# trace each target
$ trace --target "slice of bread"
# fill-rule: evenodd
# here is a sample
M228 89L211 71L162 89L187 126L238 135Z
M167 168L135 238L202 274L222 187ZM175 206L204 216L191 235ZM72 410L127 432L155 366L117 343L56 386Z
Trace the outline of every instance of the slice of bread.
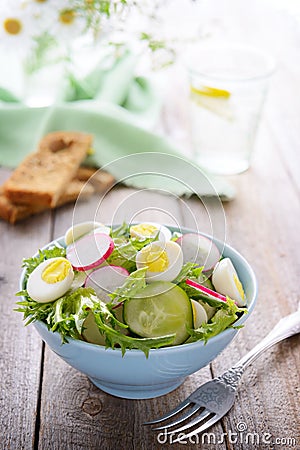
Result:
M91 146L92 140L92 136L87 134L72 132L56 132L49 134L42 140L38 151L27 156L5 183L3 187L5 195L12 203L17 204L34 206L34 208L45 207L54 207L58 205L60 197L67 189L70 182L75 176L79 166L86 156Z
M91 149L92 141L92 136L84 133L68 131L56 131L46 134L40 141L38 145L37 152L43 152L47 151L58 152L62 150L67 148L71 148L72 144L83 141L88 145L87 152Z
M114 184L115 180L113 176L109 173L103 170L91 167L81 166L78 170L77 174L77 178L82 181L89 181L88 184L92 185L96 192L102 192L109 188Z
M48 207L35 205L18 205L11 202L6 196L4 192L3 188L0 188L0 218L5 220L13 224L21 220L48 209ZM72 180L69 184L66 190L59 199L56 206L61 206L68 203L76 201L80 193L80 201L89 198L94 192L94 188L89 184L86 185L85 183L78 180Z
M56 206L61 206L67 203L74 202L79 199L80 200L87 200L95 191L96 190L92 186L81 181L77 179L75 179L71 181L66 190L59 199L59 200Z

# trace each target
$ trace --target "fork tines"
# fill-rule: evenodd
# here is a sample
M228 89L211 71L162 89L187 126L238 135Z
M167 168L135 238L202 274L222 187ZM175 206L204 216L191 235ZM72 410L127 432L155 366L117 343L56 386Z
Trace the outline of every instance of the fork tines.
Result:
M181 403L175 408L163 416L157 419L155 419L151 421L146 422L142 425L150 425L158 423L168 419L169 418L175 415L184 409L189 405L191 404L191 403L188 397L186 400L185 400Z
M174 435L180 433L180 434L172 443L178 442L179 443L184 439L188 438L203 431L215 423L219 419L218 415L199 405L193 402L189 397L175 408L163 416L157 419L144 423L144 425L152 425L157 424L178 415L182 410L185 413L180 415L174 420L164 425L153 428L153 430L165 430L167 435ZM201 424L197 428L191 431L187 434L182 434L186 430L191 430L194 426ZM178 424L183 424L178 428L174 428ZM192 419L185 424L184 423L188 419ZM200 414L196 413L200 412Z

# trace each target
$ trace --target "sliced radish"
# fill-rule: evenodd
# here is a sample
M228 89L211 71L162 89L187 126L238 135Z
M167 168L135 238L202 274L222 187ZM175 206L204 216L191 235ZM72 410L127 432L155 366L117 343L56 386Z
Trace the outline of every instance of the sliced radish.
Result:
M186 284L202 292L202 293L212 297L219 300L226 302L227 300L225 296L217 292L210 289L205 286L198 283L192 280L188 279L186 279Z
M108 294L112 293L117 288L123 285L127 278L129 274L127 270L120 266L106 265L91 272L86 278L85 287L89 287L93 288L100 299L106 303L110 302L111 300Z
M71 263L74 269L79 271L83 271L91 269L96 268L108 258L112 252L114 248L114 244L112 239L106 234L100 233L96 233L92 235L86 235L79 239L69 246L67 248L67 258Z
M218 248L211 239L205 237L200 234L194 233L187 233L178 238L177 242L182 248L184 259L184 263L188 262L192 262L196 263L199 267L203 267L204 272L212 270L215 265L220 259L220 252Z

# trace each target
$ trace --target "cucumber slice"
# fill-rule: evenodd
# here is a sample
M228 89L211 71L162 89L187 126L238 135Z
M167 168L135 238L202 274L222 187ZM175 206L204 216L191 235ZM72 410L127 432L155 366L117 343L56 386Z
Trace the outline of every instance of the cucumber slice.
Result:
M106 339L105 335L100 332L93 313L89 311L89 313L85 320L84 319L82 336L85 341L95 344L99 345L106 346ZM121 322L123 321L123 305L121 304L114 307L114 314L117 319ZM123 328L117 325L116 328L121 334L128 335L129 333L127 328Z
M84 319L82 336L86 342L104 346L106 345L105 337L104 334L100 333L99 329L95 321L94 315L91 311L89 313L85 320Z
M174 334L176 335L172 345L177 345L183 343L188 337L187 327L193 328L193 314L191 302L188 296L181 288L170 282L157 281L152 283L142 290L140 294L133 298L125 301L123 313L124 321L129 327L132 332L142 337L151 338Z

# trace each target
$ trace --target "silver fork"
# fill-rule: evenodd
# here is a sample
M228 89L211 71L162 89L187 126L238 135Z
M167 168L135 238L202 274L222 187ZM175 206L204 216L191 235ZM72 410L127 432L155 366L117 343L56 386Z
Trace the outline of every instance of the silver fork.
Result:
M221 376L217 377L201 386L192 393L189 397L168 413L157 419L144 423L144 425L148 425L157 424L170 418L182 411L186 412L173 421L164 425L152 429L155 430L165 430L166 434L178 435L176 440L172 439L172 443L178 442L200 433L207 429L218 421L230 410L234 403L238 386L244 370L266 350L277 343L300 332L300 302L297 311L281 319L268 335L230 369L224 372ZM178 424L183 424L178 428L174 428ZM187 423L183 423L190 419Z

